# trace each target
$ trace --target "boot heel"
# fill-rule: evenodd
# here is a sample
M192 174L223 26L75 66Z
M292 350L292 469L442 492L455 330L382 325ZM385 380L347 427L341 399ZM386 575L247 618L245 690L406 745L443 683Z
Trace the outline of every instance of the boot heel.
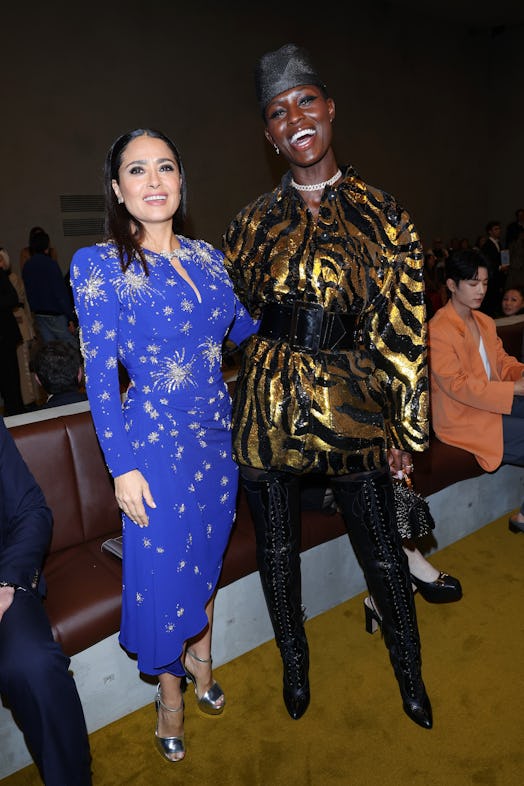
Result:
M372 601L369 598L364 599L365 621L365 626L366 632L372 635L380 628L381 620L376 610L366 603L366 600Z

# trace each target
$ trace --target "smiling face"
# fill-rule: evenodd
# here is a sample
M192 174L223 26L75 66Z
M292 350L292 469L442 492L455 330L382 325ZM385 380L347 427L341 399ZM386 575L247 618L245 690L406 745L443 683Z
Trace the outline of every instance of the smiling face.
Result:
M331 123L335 116L335 107L333 99L325 97L321 89L314 85L301 85L279 94L269 103L265 110L266 126L265 135L269 142L277 147L289 162L298 166L310 166L321 160L331 146L332 136Z
M502 301L502 310L505 316L511 316L517 314L524 306L524 297L520 291L516 289L509 289L504 294Z
M121 162L118 172L118 180L112 180L112 187L118 199L123 201L129 213L143 224L171 221L180 203L181 178L176 160L168 145L161 139L143 135L131 140L122 153Z

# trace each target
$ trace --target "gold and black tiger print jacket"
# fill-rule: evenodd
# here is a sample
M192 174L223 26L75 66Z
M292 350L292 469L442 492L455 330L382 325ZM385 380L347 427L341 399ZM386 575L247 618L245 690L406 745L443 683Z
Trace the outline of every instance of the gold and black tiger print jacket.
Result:
M233 434L235 457L240 464L262 469L272 468L301 473L312 472L339 475L387 466L386 450L391 447L420 452L428 446L428 384L422 248L409 214L388 194L363 182L353 167L345 167L343 181L324 190L317 223L291 182L289 171L275 190L261 196L239 212L223 236L226 265L238 295L253 317L260 318L266 303L286 304L298 300L321 304L326 310L352 314L356 321L353 349L304 352L284 338L275 340L254 335L246 345L234 396Z

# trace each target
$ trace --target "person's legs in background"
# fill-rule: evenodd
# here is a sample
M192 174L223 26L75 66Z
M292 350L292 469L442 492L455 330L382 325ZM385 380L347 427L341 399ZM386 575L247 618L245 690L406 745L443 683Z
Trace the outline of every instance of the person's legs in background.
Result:
M519 466L524 466L524 396L514 396L512 410L509 415L502 415L503 433L503 442L504 450L502 460L502 464L507 464ZM520 509L516 515L510 517L509 524L509 530L516 533L524 532L524 501L523 499Z
M462 588L459 580L454 577L435 568L423 555L416 545L412 530L406 534L399 523L397 514L397 524L402 540L402 546L407 558L414 590L418 590L425 600L435 603L445 603L459 600L462 596ZM301 490L301 504L302 510L317 510L332 516L338 509L332 490L332 481L324 476L306 476L302 479Z
M41 343L47 343L54 340L66 341L73 344L77 349L79 345L77 337L69 331L67 318L62 315L35 314L34 317L35 324L39 337Z
M16 347L0 338L0 392L3 402L3 417L19 414L25 411L20 384L20 377Z
M69 660L53 638L50 626L40 599L32 593L18 590L10 607L5 613L0 623L0 690L23 733L30 751L46 786L91 786L91 761L87 731L82 707L74 679L68 670Z

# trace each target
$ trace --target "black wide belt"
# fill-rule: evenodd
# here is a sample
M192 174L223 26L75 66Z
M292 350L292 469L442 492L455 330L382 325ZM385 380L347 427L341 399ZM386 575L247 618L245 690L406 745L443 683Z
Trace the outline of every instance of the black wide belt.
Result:
M261 322L258 333L261 337L289 342L291 349L298 351L305 351L315 355L319 350L330 351L347 350L355 348L356 319L348 314L325 310L320 304L303 301L295 301L290 304L269 303L264 306Z

